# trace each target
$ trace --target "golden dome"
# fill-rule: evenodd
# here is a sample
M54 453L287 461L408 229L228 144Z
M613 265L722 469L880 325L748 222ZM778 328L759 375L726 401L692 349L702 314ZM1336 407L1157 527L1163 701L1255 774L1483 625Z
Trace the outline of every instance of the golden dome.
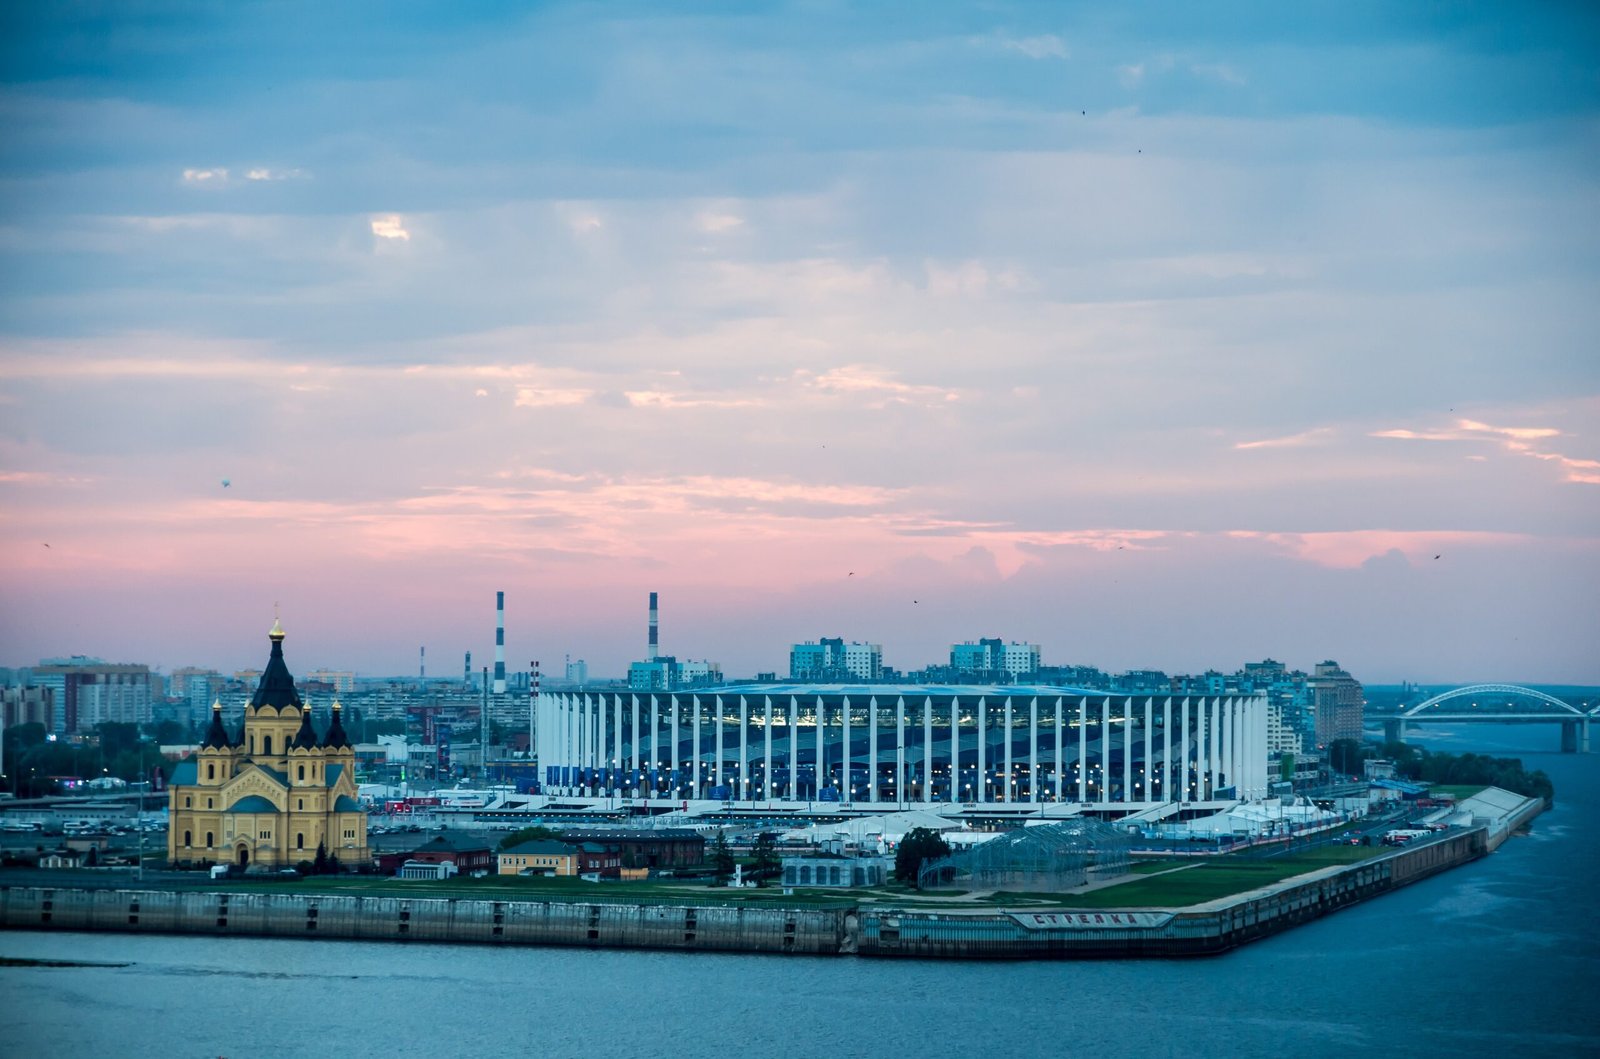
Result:
M276 640L281 640L286 636L282 628L280 620L275 617L274 625L269 632L269 638Z

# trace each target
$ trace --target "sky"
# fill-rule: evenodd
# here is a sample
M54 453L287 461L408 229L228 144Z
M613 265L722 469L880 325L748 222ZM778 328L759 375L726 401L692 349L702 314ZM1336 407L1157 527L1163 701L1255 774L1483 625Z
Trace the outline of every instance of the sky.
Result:
M186 3L129 1L0 7L0 665L76 653L155 665L260 666L276 607L292 666L410 674L424 645L435 675L491 661L496 590L506 591L508 665L584 658L595 675L617 675L644 652L646 593L661 592L663 652L718 661L730 677L786 668L789 643L831 635L883 644L885 664L907 669L947 659L949 644L991 635L1041 644L1045 663L1197 672L1270 656L1304 669L1332 657L1364 681L1600 681L1600 12L1580 4L707 4Z

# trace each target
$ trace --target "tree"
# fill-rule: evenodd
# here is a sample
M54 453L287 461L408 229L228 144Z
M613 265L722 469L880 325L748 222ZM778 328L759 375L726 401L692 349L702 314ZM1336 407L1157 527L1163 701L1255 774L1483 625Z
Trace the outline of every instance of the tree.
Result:
M930 828L913 828L903 837L897 849L894 875L896 880L915 886L921 869L925 862L950 855L951 850L949 845L938 832Z
M503 851L526 842L545 840L559 840L560 836L558 832L547 827L539 826L532 826L517 830L501 839L497 849Z
M185 738L185 726L176 721L168 718L157 722L149 728L153 738L158 745L169 745L183 742Z
M312 874L327 874L329 870L329 858L325 841L319 841L312 867Z
M1362 762L1365 756L1364 748L1358 740L1345 738L1334 740L1329 747L1329 766L1336 773L1344 775L1356 775L1362 771Z
M725 832L719 832L712 848L712 861L714 869L714 886L726 886L732 878L735 867L735 858L728 844Z
M1279 767L1280 779L1284 781L1291 781L1294 776L1296 760L1295 755L1291 752L1284 752L1280 758L1279 763Z
M770 879L778 876L782 872L781 861L776 850L775 833L763 832L758 835L753 848L753 861L750 873L759 887L765 887Z
M103 755L109 759L122 752L136 748L140 739L140 733L136 724L109 721L100 723L95 726L99 746Z

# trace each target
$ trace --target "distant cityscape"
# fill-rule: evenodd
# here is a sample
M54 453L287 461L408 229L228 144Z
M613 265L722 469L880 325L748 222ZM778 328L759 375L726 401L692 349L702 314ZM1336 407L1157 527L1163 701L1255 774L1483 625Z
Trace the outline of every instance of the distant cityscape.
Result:
M504 593L496 594L496 664L474 673L470 651L452 676L427 676L425 651L420 651L417 677L365 677L351 670L312 669L298 680L306 701L323 707L339 699L365 763L391 762L437 779L502 763L501 778L514 778L517 763L533 757L530 700L536 681L549 690L620 691L655 694L712 689L730 684L718 663L659 653L659 595L649 593L645 657L632 663L623 677L594 677L584 659L565 658L558 673L506 670L504 659ZM1262 696L1267 704L1267 749L1272 756L1295 755L1301 769L1314 767L1322 751L1338 739L1361 739L1366 701L1362 684L1334 660L1319 661L1307 671L1269 658L1226 672L1212 668L1197 674L1172 674L1150 668L1111 673L1089 664L1045 664L1041 645L987 636L951 644L946 659L903 670L884 663L882 645L826 636L789 645L787 672L766 671L732 682L743 686L788 684L1036 686L1123 695ZM43 659L33 667L0 668L0 702L5 726L38 723L56 740L82 741L107 723L137 725L156 732L163 745L198 741L216 702L233 716L256 688L263 672L252 667L228 673L194 665L163 672L141 665L76 655Z

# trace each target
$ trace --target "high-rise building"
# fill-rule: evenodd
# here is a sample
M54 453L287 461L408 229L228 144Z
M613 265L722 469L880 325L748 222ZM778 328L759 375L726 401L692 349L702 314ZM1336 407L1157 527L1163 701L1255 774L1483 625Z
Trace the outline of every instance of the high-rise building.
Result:
M1362 685L1333 660L1318 663L1308 684L1311 690L1316 743L1325 748L1337 739L1362 739L1365 700Z
M1009 643L997 638L987 638L951 646L950 665L959 678L981 680L1014 679L1035 673L1039 670L1041 653L1038 645L1016 642Z
M22 724L42 723L47 731L51 730L54 699L54 691L50 687L6 687L0 690L0 719L7 728Z
M587 662L581 659L576 661L567 661L565 668L565 678L567 683L581 686L587 684L589 679Z
M882 645L851 641L847 643L841 638L822 638L817 641L809 641L791 646L790 676L792 680L811 682L832 682L852 680L875 681L883 679Z
M337 694L351 694L355 689L355 673L350 671L336 671L325 669L309 670L305 675L304 680L310 682L329 684Z
M75 656L69 659L48 659L34 669L33 680L36 686L51 688L54 696L52 732L68 735L92 731L96 725L105 722L145 724L152 720L151 674L147 665L108 664L96 659Z

